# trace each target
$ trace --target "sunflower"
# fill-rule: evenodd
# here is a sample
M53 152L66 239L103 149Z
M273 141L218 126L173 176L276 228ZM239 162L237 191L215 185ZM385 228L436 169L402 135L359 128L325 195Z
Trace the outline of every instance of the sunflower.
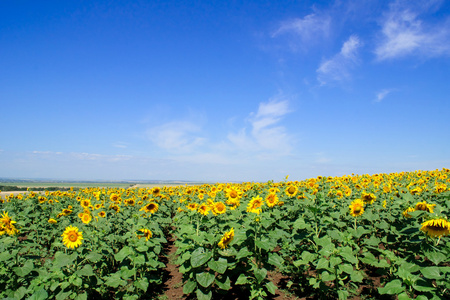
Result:
M247 206L247 212L250 212L258 214L261 213L261 207L263 204L263 200L260 196L256 196L255 198L254 196Z
M104 211L102 211L98 213L98 216L103 218L106 217L106 212Z
M276 194L270 193L269 193L266 198L265 201L266 199L267 206L272 208L273 207L278 204L279 200L278 196Z
M190 210L193 211L197 210L198 204L196 203L188 203L190 204L186 207Z
M402 213L404 217L409 218L413 217L408 213L413 212L416 210L412 207L408 207L405 211L402 212L404 213Z
M418 202L415 206L415 210L428 211L426 212L433 213L433 210L436 205L437 204L429 204L425 202L427 201L421 201L423 202Z
M63 242L66 247L74 249L75 248L81 245L83 237L82 236L82 232L76 227L72 226L68 226L65 230L62 235L63 239Z
M53 218L50 218L48 221L48 223L52 224L56 224L57 222L57 220Z
M285 190L285 194L289 197L293 197L298 193L298 189L297 187L293 185L289 185Z
M232 241L234 238L234 228L231 228L230 231L226 232L225 233L218 244L218 245L221 249L225 249Z
M82 201L81 199L80 205L84 208L89 208L91 204L91 203L90 199L83 199Z
M243 193L238 188L234 187L230 187L225 190L227 199L231 201L240 199Z
M359 199L355 199L357 200L352 201L351 205L349 206L350 210L350 214L354 217L356 217L361 216L364 212L364 204L363 200Z
M449 235L450 233L450 222L442 218L437 218L439 219L433 219L426 221L422 223L422 227L419 229L421 230L427 234L432 237L440 237L444 235Z
M361 199L364 203L365 204L371 204L375 201L376 197L373 193L370 193L362 192Z
M134 198L130 198L125 200L124 199L125 204L129 206L134 206L136 202Z
M140 211L145 211L147 213L151 213L153 214L157 212L159 207L159 205L158 204L154 202L150 202L141 208Z
M214 202L212 206L212 210L214 215L223 214L226 212L226 207L224 203L222 202Z
M152 232L148 229L142 229L138 230L140 231L144 234L142 235L138 235L136 236L140 239L145 237L147 242L152 236Z
M120 200L121 200L119 195L115 193L111 193L110 196L110 200L113 202L118 202L116 201L120 202Z
M82 213L80 218L83 223L85 224L89 224L92 219L92 215L89 213Z
M6 234L10 235L14 235L18 233L19 231L15 228L14 223L15 225L16 221L14 221L8 216L8 212L6 212L2 214L2 218L0 218L0 235Z
M212 209L206 204L204 203L199 205L197 210L198 210L199 213L205 216L209 214L209 211Z

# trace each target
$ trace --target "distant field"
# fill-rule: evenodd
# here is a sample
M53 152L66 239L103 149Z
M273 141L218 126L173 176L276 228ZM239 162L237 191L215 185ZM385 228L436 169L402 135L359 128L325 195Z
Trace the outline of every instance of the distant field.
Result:
M200 185L203 183L191 182L188 183L184 182L169 182L147 183L120 182L37 182L13 182L15 181L1 182L0 180L0 186L9 186L23 188L41 188L43 189L51 187L64 188L71 188L69 187L78 188L98 187L113 188L127 188L131 187L136 188L148 188L168 186L172 187L175 186L196 185Z

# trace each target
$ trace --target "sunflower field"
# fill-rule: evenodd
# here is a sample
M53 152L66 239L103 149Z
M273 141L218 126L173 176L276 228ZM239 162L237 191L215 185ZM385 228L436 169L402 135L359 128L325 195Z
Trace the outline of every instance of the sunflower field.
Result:
M188 299L216 299L234 289L249 299L266 299L274 295L278 287L270 280L270 274L277 273L287 277L285 287L299 297L344 299L356 297L367 299L450 299L450 223L448 219L450 208L450 169L336 177L320 177L299 181L266 182L224 183L189 186L124 189L116 188L85 188L80 190L36 192L7 196L0 201L0 299L153 299L158 297L158 288L162 283L162 271L165 267L164 248L170 238L175 240L177 266L183 277L183 291Z

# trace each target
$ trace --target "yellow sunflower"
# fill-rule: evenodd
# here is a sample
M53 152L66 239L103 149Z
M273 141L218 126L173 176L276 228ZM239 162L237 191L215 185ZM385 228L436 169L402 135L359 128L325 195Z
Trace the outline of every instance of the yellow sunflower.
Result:
M80 205L84 208L90 208L88 207L92 204L91 203L90 199L84 199L80 201Z
M212 210L214 215L223 214L226 212L226 207L224 203L222 202L215 202L212 206Z
M145 211L147 213L151 213L153 214L157 212L159 207L159 205L158 204L154 202L150 202L141 208L140 211Z
M199 213L205 216L209 214L209 211L212 209L206 204L204 203L199 205L197 210L198 210Z
M106 212L104 211L102 211L98 213L98 216L103 218L106 217Z
M427 201L421 201L423 202L418 202L415 206L415 210L428 211L426 212L433 213L433 210L436 205L437 204L429 204L425 202Z
M142 229L138 230L140 231L144 234L142 235L138 235L136 236L140 239L145 237L147 242L152 236L152 232L148 229Z
M190 204L186 207L190 210L193 211L197 210L198 204L196 203L188 203Z
M444 235L449 235L450 233L450 222L442 218L437 218L439 219L433 219L426 221L422 223L422 227L419 229L421 230L427 234L432 237L440 237Z
M253 213L260 214L261 212L261 207L263 204L263 200L260 196L256 196L255 198L254 196L247 206L247 212L251 212Z
M68 226L65 230L62 235L63 239L63 242L66 247L74 249L75 248L81 245L83 237L82 236L82 232L76 227L72 226Z
M408 207L405 211L402 212L404 213L402 213L404 217L409 218L413 217L408 213L413 212L416 210L412 207Z
M278 204L279 200L278 196L277 195L273 193L269 193L266 198L265 201L266 199L267 206L272 208L273 207Z
M353 201L349 207L350 209L350 214L354 217L356 217L361 216L364 212L364 203L361 199L357 199Z
M56 224L57 222L57 220L53 218L50 218L48 221L48 223L52 224Z
M218 245L221 249L225 249L231 243L234 238L234 228L231 228L231 230L225 233L218 244Z
M376 197L373 193L370 193L362 192L361 199L364 203L365 204L371 204L375 201Z
M6 234L10 235L14 235L18 233L19 231L15 228L14 223L15 225L16 221L14 221L9 217L8 212L4 212L2 215L2 218L0 218L0 235Z
M85 224L89 224L92 219L92 215L89 213L82 213L80 217L81 221Z
M298 193L298 189L297 187L293 185L289 185L285 190L285 194L289 197L293 197Z

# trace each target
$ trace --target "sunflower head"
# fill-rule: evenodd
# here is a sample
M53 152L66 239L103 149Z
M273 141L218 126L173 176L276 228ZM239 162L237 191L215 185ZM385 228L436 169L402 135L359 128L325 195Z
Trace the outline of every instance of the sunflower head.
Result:
M298 188L297 187L293 185L289 185L285 190L285 194L289 197L293 197L297 194L298 190Z
M357 217L362 215L364 212L364 204L363 200L359 199L357 199L353 201L352 202L350 206L349 205L350 213L353 217Z
M279 199L277 195L273 193L270 193L266 198L266 200L267 206L272 208L273 207L278 204L279 200Z
M205 216L209 214L210 208L211 207L204 203L202 204L200 204L197 209L199 213Z
M215 202L212 206L212 210L214 215L223 214L226 212L226 207L224 203L222 202Z
M142 235L137 235L138 239L145 238L147 242L152 236L152 234L151 230L147 229L142 229L138 230L140 231L144 234Z
M63 238L63 242L66 247L74 249L75 248L81 245L82 241L81 240L83 239L82 232L76 227L72 226L68 226L65 230L62 235Z
M424 222L421 227L420 230L424 232L428 235L432 237L440 237L444 235L449 235L450 233L450 222L442 218L437 218L439 219L432 219Z
M261 207L263 204L263 199L259 196L255 196L257 197L253 197L251 201L248 203L247 208L247 212L250 212L258 214L262 211Z
M234 238L234 228L232 228L227 232L225 232L225 233L218 244L218 245L221 249L225 249L231 243Z

